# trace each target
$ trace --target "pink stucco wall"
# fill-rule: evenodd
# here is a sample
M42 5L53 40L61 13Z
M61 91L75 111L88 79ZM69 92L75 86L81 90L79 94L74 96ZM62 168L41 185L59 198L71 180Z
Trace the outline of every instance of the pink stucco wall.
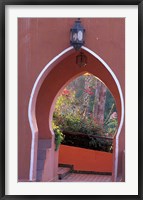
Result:
M28 105L32 89L37 77L41 71L49 61L69 46L69 31L74 22L74 18L19 18L18 21L18 175L19 179L27 179L29 176L31 142L31 131L28 119ZM112 69L120 82L123 95L125 95L125 86L124 88L125 80L125 22L124 18L84 18L82 22L86 30L85 46L98 54ZM51 70L48 74L41 87L36 100L36 117L39 131L38 134L39 138L51 138L49 119L51 105L52 105L57 93L63 86L65 84L74 77L83 72L83 69L78 68L75 64L75 60L76 52L73 51L61 60L54 66L51 67ZM87 52L85 52L88 58L88 64L84 70L94 74L103 80L114 96L116 100L118 111L118 115L120 118L120 106L119 94L114 82L108 72L104 68L100 62L95 59ZM118 175L122 173L122 152L125 147L124 126L119 139L119 162Z

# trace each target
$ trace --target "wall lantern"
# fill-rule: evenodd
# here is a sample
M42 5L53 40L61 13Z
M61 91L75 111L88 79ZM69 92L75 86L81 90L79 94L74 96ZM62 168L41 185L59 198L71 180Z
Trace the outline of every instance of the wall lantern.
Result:
M76 64L80 66L81 67L85 67L87 64L87 57L83 54L85 53L80 52L80 54L76 56Z
M78 50L82 47L80 46L83 46L85 42L84 40L84 36L85 30L81 24L80 18L79 17L77 21L76 19L74 26L70 29L70 44L76 49L74 50Z

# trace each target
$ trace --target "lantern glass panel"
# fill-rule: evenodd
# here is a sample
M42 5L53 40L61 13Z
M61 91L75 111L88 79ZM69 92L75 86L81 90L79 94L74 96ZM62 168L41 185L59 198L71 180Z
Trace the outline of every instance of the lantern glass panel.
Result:
M75 23L73 27L72 29L71 27L70 38L70 44L76 49L74 50L79 50L84 43L84 35L85 29L82 27L81 22L80 20L76 21L75 22Z

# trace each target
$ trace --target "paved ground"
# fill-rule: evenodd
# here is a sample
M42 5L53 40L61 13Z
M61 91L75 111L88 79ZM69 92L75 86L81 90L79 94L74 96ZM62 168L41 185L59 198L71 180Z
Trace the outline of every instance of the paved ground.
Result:
M101 175L85 174L80 174L72 173L68 175L61 180L57 180L56 182L112 182L111 177L110 175Z
M111 177L111 175L103 175L87 174L82 174L74 173L70 173L61 180L57 179L58 180L54 180L54 182L112 182ZM59 167L58 170L58 174L62 174L67 172L69 169L70 168L63 167ZM29 180L19 180L19 182L29 182Z
M57 180L54 182L112 182L111 177L111 175L103 175L87 174L80 174L74 173L70 173L61 180ZM59 167L58 172L58 174L62 174L68 171L68 168Z
M67 172L69 169L68 167L58 167L58 174L62 174Z

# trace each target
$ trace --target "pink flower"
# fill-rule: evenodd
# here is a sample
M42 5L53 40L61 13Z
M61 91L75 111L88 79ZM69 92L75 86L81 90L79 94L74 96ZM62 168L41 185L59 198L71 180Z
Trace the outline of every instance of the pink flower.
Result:
M110 117L110 119L117 119L117 112L113 112Z
M91 88L90 87L86 89L85 88L85 92L89 94L89 95L93 95L95 93L93 93Z
M68 96L70 93L70 91L65 88L62 93L62 95Z

